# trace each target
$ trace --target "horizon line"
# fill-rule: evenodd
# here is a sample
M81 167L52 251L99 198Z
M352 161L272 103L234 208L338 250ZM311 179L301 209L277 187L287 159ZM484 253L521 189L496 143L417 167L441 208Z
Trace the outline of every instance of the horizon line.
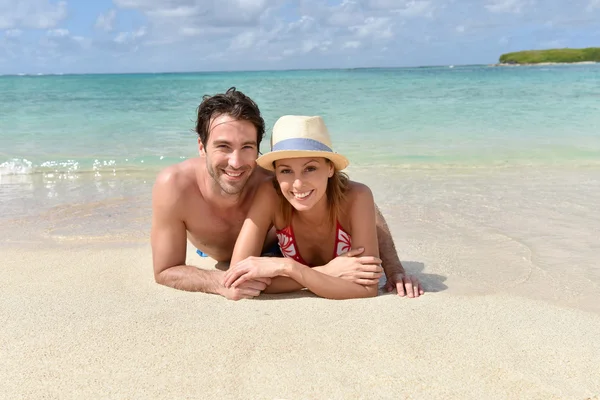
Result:
M260 72L283 72L306 71L350 70L383 69L405 69L428 68L453 67L492 66L497 64L480 63L478 64L447 64L429 65L407 66L382 66L360 67L342 67L320 68L299 68L277 69L231 70L212 70L168 71L140 72L142 71L134 72L60 72L46 73L40 72L34 73L14 73L0 74L0 76L51 76L84 75L131 75L154 74L190 74L213 73L237 73Z

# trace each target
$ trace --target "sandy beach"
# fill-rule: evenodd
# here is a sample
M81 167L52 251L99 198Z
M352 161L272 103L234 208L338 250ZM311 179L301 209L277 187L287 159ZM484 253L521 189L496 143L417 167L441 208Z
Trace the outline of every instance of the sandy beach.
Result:
M231 302L217 296L180 292L153 284L148 247L121 249L108 248L92 253L84 248L58 251L3 251L2 261L7 279L2 281L2 333L0 373L3 377L0 389L6 399L73 398L251 398L264 399L342 398L491 398L584 399L599 392L600 320L597 314L545 304L539 301L503 295L461 296L441 289L414 301L387 294L370 300L329 301L306 294L262 297L252 301ZM199 264L210 268L210 260Z
M129 223L146 213L143 223L129 225L130 239L86 236L64 219L57 220L62 230L35 222L45 240L34 241L34 234L4 242L0 255L4 278L0 283L0 392L5 399L114 399L137 398L318 399L379 398L402 399L586 399L600 396L600 308L598 304L597 234L598 216L591 212L600 197L598 169L523 172L514 170L436 172L395 170L393 183L387 179L390 169L354 171L353 177L370 182L391 229L406 269L420 278L428 292L417 300L384 293L373 299L332 301L301 293L233 302L217 296L179 291L154 284L149 246L145 237L150 209L137 206L138 214L131 212ZM83 211L75 206L74 219L94 218L101 227L107 209L114 216L115 208L94 206ZM187 263L214 269L214 261L197 257L190 246ZM4 226L14 231L24 221Z

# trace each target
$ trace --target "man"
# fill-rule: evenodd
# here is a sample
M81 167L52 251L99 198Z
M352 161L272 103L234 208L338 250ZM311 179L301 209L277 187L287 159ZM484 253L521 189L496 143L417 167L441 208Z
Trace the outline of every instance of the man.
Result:
M204 97L198 109L196 129L198 136L199 157L168 167L159 174L153 189L153 212L151 238L155 282L178 289L218 294L233 300L256 297L269 285L270 279L251 280L236 288L226 288L223 284L223 270L205 270L186 264L187 239L198 249L218 261L226 262L230 260L236 240L252 202L256 190L263 181L272 179L271 173L256 166L260 143L265 133L264 121L256 104L251 99L232 87L226 93ZM315 267L319 272L364 284L374 284L382 274L382 265L387 277L386 290L391 291L395 286L400 296L417 297L424 292L416 278L406 275L396 253L391 235L378 209L378 234L381 259L370 257L360 257L361 249L354 249L345 256L338 257L324 266ZM261 263L278 262L276 258L260 257L241 261ZM265 239L265 249L276 243L276 238L273 232Z

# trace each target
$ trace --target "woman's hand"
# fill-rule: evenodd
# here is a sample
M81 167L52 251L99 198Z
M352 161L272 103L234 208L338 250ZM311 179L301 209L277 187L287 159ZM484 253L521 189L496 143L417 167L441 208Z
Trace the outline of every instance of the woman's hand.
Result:
M332 276L348 280L361 285L366 286L377 285L383 273L383 269L381 266L381 259L371 256L365 256L359 257L364 251L363 247L358 249L353 249L346 253L335 258L323 267L322 271Z
M252 256L245 259L230 267L224 277L224 286L227 288L233 287L235 288L249 280L255 280L261 278L271 278L282 275L284 274L286 262L284 258L266 257L254 257Z

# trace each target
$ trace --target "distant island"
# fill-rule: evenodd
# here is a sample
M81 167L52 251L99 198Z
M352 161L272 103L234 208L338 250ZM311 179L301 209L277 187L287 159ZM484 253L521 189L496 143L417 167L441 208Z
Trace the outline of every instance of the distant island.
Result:
M516 52L501 54L498 65L531 65L569 63L593 63L600 62L600 47L590 47L592 48L575 49L567 48L561 49L533 50Z

